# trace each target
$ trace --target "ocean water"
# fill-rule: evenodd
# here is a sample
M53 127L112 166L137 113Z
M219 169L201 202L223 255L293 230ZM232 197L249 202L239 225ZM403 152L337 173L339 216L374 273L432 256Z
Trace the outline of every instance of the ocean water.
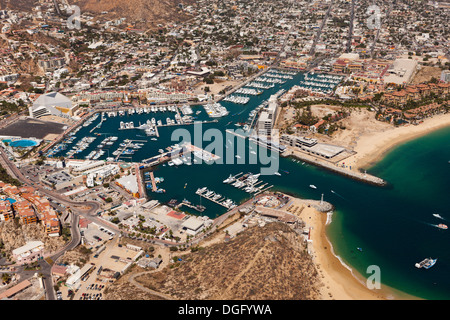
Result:
M277 162L281 176L271 175L259 177L274 191L279 191L303 198L320 200L321 196L336 207L331 224L326 229L336 254L348 265L363 276L368 277L367 268L373 265L380 267L380 278L382 283L412 295L428 299L450 299L450 276L448 272L450 263L449 243L450 231L436 228L437 223L450 224L450 199L448 195L450 188L450 129L444 129L404 144L393 150L381 162L367 171L388 181L388 187L377 187L353 180L320 168L298 162L288 158L279 158ZM251 198L250 194L222 182L231 174L252 172L257 174L265 164L213 164L175 166L161 165L154 169L155 176L165 178L159 187L164 188L166 193L154 193L148 190L148 197L166 202L172 199L182 200L187 199L193 204L203 204L207 209L201 214L214 218L226 212L226 209L194 194L198 188L205 187L233 200L238 204ZM129 158L121 158L126 161L138 161L157 155L159 150L178 142L172 135L176 129L186 129L192 136L194 143L200 147L208 146L210 142L203 141L201 146L195 143L195 128L191 125L159 128L160 139L153 141L138 129L119 131L120 121L134 121L135 127L153 117L165 121L167 117L175 118L172 112L159 113L137 114L107 118L100 128L91 131L100 121L100 117L88 127L83 127L76 135L77 139L65 150L55 155L62 156L79 140L85 136L97 137L90 147L75 157L82 159L92 151L107 135L119 136L118 140L101 159L107 159L124 139L144 140L146 145ZM234 123L246 121L251 111L281 88L288 89L304 80L304 75L300 73L292 79L258 96L252 96L248 105L237 105L230 102L221 102L231 113L216 123L203 124L203 132L209 129L217 129L223 133L222 150L226 154L229 136L225 135L225 129L237 129ZM428 257L438 258L436 265L428 270L415 268L414 264ZM210 120L201 106L195 106L192 111L202 110L197 120ZM439 213L445 220L434 217L433 213ZM256 146L246 141L247 148ZM184 207L189 213L199 213ZM260 148L257 152L266 152L266 149ZM318 189L309 188L313 183Z
M342 182L341 187L344 195L349 201L341 199L331 200L337 207L332 223L327 231L337 255L363 275L370 276L366 269L372 264L380 267L382 283L410 294L427 299L450 299L450 276L448 272L450 265L450 252L448 248L450 241L449 231L440 229L435 226L440 223L450 224L450 128L446 128L404 144L394 149L380 162L368 171L388 181L390 186L383 188L371 187L352 182ZM438 258L436 265L430 269L418 269L413 265L426 257ZM432 214L439 214L443 219L436 218ZM362 246L363 253L354 249Z

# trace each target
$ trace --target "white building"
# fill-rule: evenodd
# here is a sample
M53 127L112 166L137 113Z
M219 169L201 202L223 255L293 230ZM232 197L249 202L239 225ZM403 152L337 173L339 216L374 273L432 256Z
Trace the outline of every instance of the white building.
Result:
M187 234L194 235L194 236L200 232L204 226L204 221L201 219L197 217L193 216L191 216L181 225L182 229L186 231Z
M274 125L276 120L278 108L277 97L276 95L272 95L269 99L269 103L267 108L262 110L262 111L257 123L257 131L258 135L269 136L271 136Z
M71 100L59 93L55 92L51 92L40 96L35 101L32 106L29 107L29 113L30 117L37 118L47 115L54 115L59 116L68 117L73 115L77 108L77 107L73 105Z
M16 261L17 264L23 264L32 262L42 258L43 256L44 247L44 243L40 241L31 241L26 244L12 251L13 257Z
M94 185L98 185L102 184L105 178L112 176L118 173L119 173L119 165L115 164L108 164L85 171L84 173L87 177L86 181L86 185L89 187L93 187Z
M441 76L440 80L444 82L450 82L450 70L444 70L441 72Z

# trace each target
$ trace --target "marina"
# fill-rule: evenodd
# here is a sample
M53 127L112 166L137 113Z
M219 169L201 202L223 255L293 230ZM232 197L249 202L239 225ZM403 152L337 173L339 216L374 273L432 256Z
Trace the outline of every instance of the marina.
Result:
M329 226L331 242L336 243L335 249L338 255L350 260L356 247L364 247L364 259L376 259L380 257L367 248L373 246L380 252L386 249L386 242L378 240L379 235L375 230L383 228L387 234L395 234L404 227L390 218L403 219L400 213L407 211L415 214L420 218L418 211L430 211L428 207L424 208L414 200L411 204L403 202L399 205L391 200L388 206L378 201L387 197L395 197L391 188L378 188L379 182L386 186L386 181L398 183L416 169L410 167L407 172L396 167L402 178L384 174L387 179L373 180L374 184L362 184L358 181L367 181L374 176L383 175L384 171L376 168L367 173L344 177L348 170L331 164L323 169L317 164L309 160L291 155L279 158L279 170L271 175L260 178L252 187L263 188L255 192L246 192L246 187L238 187L222 182L230 176L235 176L236 172L244 173L258 173L261 168L261 164L250 165L244 161L229 165L218 166L205 155L207 161L199 161L204 154L198 150L194 153L184 155L179 145L180 155L172 159L173 149L167 150L168 146L175 147L171 137L174 126L166 126L168 116L175 121L174 111L163 111L159 108L152 113L151 109L143 113L123 111L106 112L101 128L89 133L101 120L100 116L94 121L89 115L86 119L91 121L90 125L76 127L62 139L60 143L51 148L53 157L64 156L84 137L97 138L82 151L73 154L74 159L85 159L107 136L115 136L119 138L111 148L102 148L108 153L114 152L126 140L148 140L141 149L134 149L134 154L120 156L117 161L140 163L142 168L156 169L159 175L164 177L165 188L154 193L151 179L144 183L150 197L164 203L176 197L180 200L186 199L190 204L182 205L185 210L194 214L199 212L194 204L206 197L196 194L197 187L190 183L186 186L186 179L190 182L202 177L200 186L207 186L208 190L223 196L219 199L204 201L204 215L216 218L230 210L221 203L230 198L236 205L268 190L282 192L320 201L321 194L354 222L358 227L343 225L339 214L333 216L333 223ZM297 85L302 81L311 81L316 78L320 79L319 74L308 74L308 80L302 75L294 76L294 80L271 77L265 77L274 80L287 81L283 84L257 82L272 88L254 88L265 91L262 94L248 97L248 104L238 104L222 99L220 103L229 112L226 116L213 119L206 113L203 105L191 106L193 123L205 123L205 129L214 128L244 138L246 145L253 143L262 146L268 145L261 141L249 139L244 125L250 126L258 116L258 111L265 107L270 96L283 93L293 85ZM388 262L380 263L382 268L402 272L415 263L415 257L402 246L394 249L401 253L395 259L401 270L391 267ZM117 130L120 126L120 121L133 122L135 127L152 121L153 117L160 136L152 141L142 130ZM348 241L352 245L341 245L339 235L343 228L353 236ZM435 226L436 237L444 237L448 232ZM364 272L366 265L358 262L351 265L357 270ZM418 233L422 232L420 227L411 224L408 219L407 226ZM438 212L445 212L445 207L438 201L440 207L432 208ZM393 282L397 281L395 276L386 275L386 282ZM410 190L409 185L399 185L395 188ZM184 126L190 133L194 133L194 126ZM447 167L450 156L447 152L445 160ZM224 148L230 147L229 143L224 139ZM364 242L360 239L369 239L371 246ZM388 224L381 223L380 214ZM104 154L97 159L105 159L108 155ZM116 160L117 153L108 160ZM371 228L366 228L367 221L370 221ZM424 255L437 255L434 251ZM441 270L435 265L433 272ZM241 127L242 131L230 130ZM427 239L436 239L428 234ZM444 262L441 254L438 260ZM256 82L256 77L248 83ZM365 209L361 215L361 208ZM391 275L398 275L392 271ZM319 81L315 83L327 83Z

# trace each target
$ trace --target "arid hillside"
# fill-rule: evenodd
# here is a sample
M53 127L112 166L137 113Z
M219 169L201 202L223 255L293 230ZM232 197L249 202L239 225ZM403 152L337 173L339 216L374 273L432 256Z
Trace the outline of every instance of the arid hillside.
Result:
M125 1L121 0L68 0L69 4L79 6L82 13L87 12L110 19L126 18L126 23L131 24L137 28L149 28L154 27L160 24L182 22L192 17L180 8L180 4L187 5L193 4L197 0L129 0ZM0 9L7 9L29 11L34 7L39 4L39 0L0 0ZM61 5L65 3L64 1L56 0L57 3Z
M302 237L289 227L281 223L269 223L263 227L255 226L238 235L230 241L214 244L182 256L182 261L178 261L157 272L145 272L135 277L135 281L143 287L165 296L175 299L214 300L259 299L285 300L292 299L314 299L318 298L319 285L318 274L310 257L305 248ZM126 283L120 281L114 285L119 287L110 290L106 299L117 299L117 292L123 293L120 299L147 299L142 295L143 291ZM121 286L126 286L128 290L119 290ZM149 299L156 298L150 292ZM121 280L125 280L126 274Z
M132 24L136 27L153 27L160 23L164 24L168 22L180 22L190 18L190 16L180 9L179 4L182 3L186 5L196 2L193 0L129 0L125 1L119 0L73 0L69 3L80 6L81 12L89 12L95 14L100 14L104 13L107 18L127 18L126 23Z
M39 0L0 0L0 9L20 10L27 11L31 11L31 8L37 4L39 4Z

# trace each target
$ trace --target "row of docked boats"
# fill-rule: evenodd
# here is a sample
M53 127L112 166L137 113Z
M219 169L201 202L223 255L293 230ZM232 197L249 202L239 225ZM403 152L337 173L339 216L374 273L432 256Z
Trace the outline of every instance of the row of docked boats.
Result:
M255 193L260 191L268 184L258 180L260 175L261 174L256 174L248 173L241 175L242 173L235 175L236 176L231 175L222 182L228 184L239 189L241 189L249 193Z
M300 85L308 86L312 87L329 88L333 88L337 85L330 83L323 82L309 81L300 81Z
M96 113L93 115L82 124L83 127L86 127L90 125L98 118L100 114L98 113Z
M338 75L322 74L317 74L316 78L321 79L326 79L330 81L335 81L340 82L343 78L343 77Z
M173 105L171 106L150 106L134 108L130 108L126 110L110 111L106 112L107 116L109 117L122 116L136 114L142 114L144 113L148 114L152 112L177 112L177 106Z
M263 75L267 77L278 78L288 80L292 80L294 76L282 73L272 72L274 71L270 71L266 73Z
M267 77L264 75L265 76L261 76L255 79L254 81L259 82L269 83L274 84L282 84L286 83L286 80L281 79L272 77Z
M250 101L250 99L249 97L234 95L230 95L224 98L223 97L223 101L232 102L232 103L245 105L246 104Z
M215 192L207 189L207 187L205 187L197 189L196 194L197 194L209 200L227 208L231 210L232 209L238 206L233 202L233 200L227 198L222 196L222 195Z
M215 103L211 103L203 105L204 108L209 117L216 118L225 116L229 114L229 111L223 106L220 103L216 102Z
M265 84L255 81L249 83L245 86L247 87L261 89L266 89L264 90L270 89L275 87L276 86L272 83L273 84Z
M66 157L71 157L75 154L81 153L82 152L90 146L92 142L96 140L97 137L91 137L87 136L89 137L84 137L74 145L70 151L66 154Z
M251 88L247 88L243 87L245 88L240 88L235 91L235 93L251 95L255 96L258 95L262 94L263 92L262 90L258 90Z

